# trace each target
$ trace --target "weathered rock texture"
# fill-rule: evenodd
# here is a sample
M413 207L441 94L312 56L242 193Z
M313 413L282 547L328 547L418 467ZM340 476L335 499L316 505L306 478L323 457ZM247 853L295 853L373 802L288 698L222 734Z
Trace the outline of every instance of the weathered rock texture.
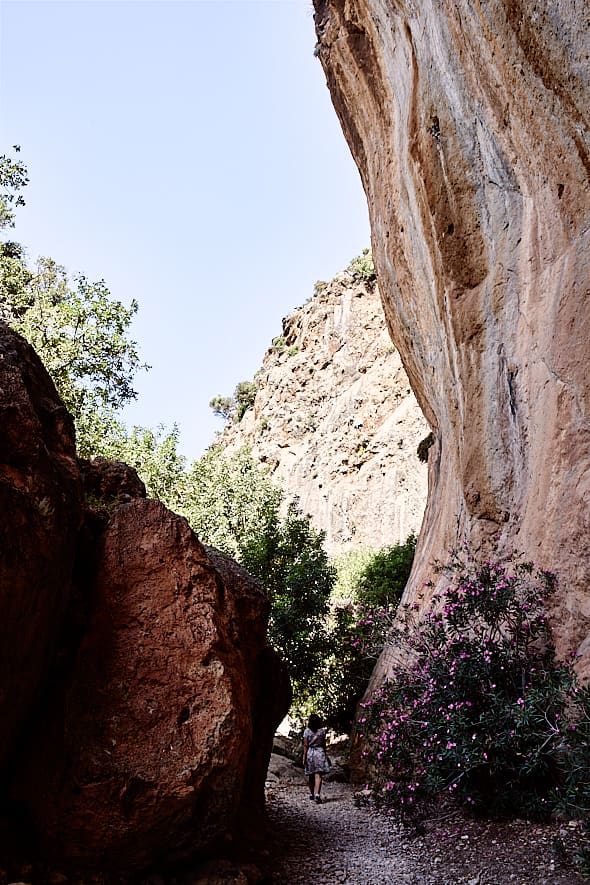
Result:
M373 284L355 280L348 270L340 274L283 322L283 334L266 354L258 378L259 387L253 409L248 410L240 422L227 428L221 439L230 451L248 445L256 459L268 466L279 479L288 499L297 496L304 512L311 514L315 527L326 531L326 548L331 555L353 548L376 548L404 541L410 533L419 531L424 511L427 481L426 465L417 458L417 445L430 432L411 390L398 354L387 331L379 294Z
M120 874L196 857L222 841L262 827L264 803L264 781L275 729L290 705L289 681L279 660L265 641L269 604L260 584L233 562L202 546L184 519L145 497L145 488L132 467L102 460L77 462L72 422L39 359L22 338L0 323L0 743L0 867L13 860L13 834L62 865ZM36 832L16 825L30 816Z
M100 540L90 620L72 668L72 675L60 703L54 704L39 731L43 736L28 767L28 803L48 852L82 865L101 865L120 870L146 868L165 856L169 862L197 854L233 832L240 803L245 799L251 811L263 812L264 770L255 781L259 794L243 796L254 738L266 740L268 762L273 733L285 709L270 693L261 699L261 654L266 667L277 662L267 660L265 635L269 603L260 586L242 570L205 550L185 521L158 502L138 499L116 508Z
M590 603L590 263L589 134L590 90L588 5L582 0L551 0L542 4L516 0L395 0L315 0L319 54L337 112L362 177L370 209L374 256L389 325L417 398L437 438L429 458L429 500L408 597L413 598L429 571L429 563L462 541L476 550L517 550L560 575L561 592L552 616L561 653L573 646L589 655Z
M71 590L77 537L82 518L82 496L75 451L73 422L60 400L55 388L33 350L19 335L0 322L0 768L4 763L37 696L55 650L57 635Z

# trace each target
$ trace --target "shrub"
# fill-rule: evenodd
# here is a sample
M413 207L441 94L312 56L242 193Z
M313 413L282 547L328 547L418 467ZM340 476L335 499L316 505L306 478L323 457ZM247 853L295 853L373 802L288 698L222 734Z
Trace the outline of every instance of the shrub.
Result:
M256 380L240 382L236 385L233 396L226 396L218 395L210 400L209 405L215 415L231 423L240 421L247 410L253 406L258 387Z
M359 602L369 607L392 606L397 607L402 595L411 571L417 542L416 534L411 533L404 544L399 544L384 548L376 553L363 569L357 579L356 596Z
M567 721L563 723L560 761L562 768L563 780L558 797L558 809L569 817L583 820L586 841L577 858L582 873L590 879L590 689L588 685L582 687L574 683Z
M568 694L573 680L571 668L554 664L551 639L543 607L555 584L552 574L534 570L530 564L517 564L510 570L504 565L454 558L447 570L452 580L445 591L437 595L422 618L406 608L404 622L392 638L404 661L395 666L392 678L363 704L359 724L364 738L366 759L374 766L376 797L410 819L424 811L442 792L454 797L465 807L487 815L522 814L528 817L542 817L550 811L559 776L558 751L562 743L562 723Z
M336 586L334 590L329 632L329 652L322 664L320 685L313 696L313 705L333 728L346 733L350 732L358 703L366 691L375 661L379 655L392 628L399 601L411 569L416 541L412 534L404 544L391 546L380 551L357 551L346 554L338 561Z
M348 270L352 273L353 279L357 282L363 282L369 285L374 285L377 278L372 255L369 248L365 248L360 255L352 259L349 265Z
M257 391L257 384L253 381L244 381L237 384L234 393L234 397L236 405L236 418L239 423L247 410L253 406Z

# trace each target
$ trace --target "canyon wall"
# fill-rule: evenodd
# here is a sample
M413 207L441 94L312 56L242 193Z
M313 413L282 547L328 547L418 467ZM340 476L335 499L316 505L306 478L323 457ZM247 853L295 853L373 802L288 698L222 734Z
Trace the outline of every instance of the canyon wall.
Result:
M244 446L279 479L287 499L298 498L303 512L311 514L314 526L326 532L326 550L333 556L348 549L377 548L405 541L411 532L418 533L424 513L427 484L427 467L417 456L417 447L430 431L413 395L399 355L389 337L378 292L373 281L360 279L348 269L329 282L316 284L316 294L283 321L283 331L265 355L257 380L258 389L254 403L238 423L232 423L221 436L221 442L230 453Z
M431 573L431 561L464 542L476 552L519 552L559 576L560 590L551 615L559 652L577 649L588 673L590 652L590 202L589 198L590 18L585 0L548 0L544 3L502 0L315 0L318 53L337 113L361 175L369 205L373 252L389 329L435 439L429 458L429 498L407 600L412 602ZM387 653L380 662L380 674L387 672Z

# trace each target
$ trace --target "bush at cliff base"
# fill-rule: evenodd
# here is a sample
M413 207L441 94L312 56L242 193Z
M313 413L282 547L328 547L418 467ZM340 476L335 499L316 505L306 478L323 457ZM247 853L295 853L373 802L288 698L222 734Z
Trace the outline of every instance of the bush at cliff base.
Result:
M307 707L320 713L328 725L339 733L350 733L358 704L365 693L375 664L390 633L401 597L411 571L417 537L411 534L404 543L390 546L377 551L357 551L346 554L336 562L337 582L333 593L326 650L318 672L321 677L315 681L306 700Z
M451 580L447 588L433 599L425 614L418 616L419 607L404 608L404 621L391 638L401 655L391 679L360 707L359 725L366 758L375 774L373 788L375 800L409 820L419 819L444 794L475 813L487 816L522 816L536 820L546 817L560 804L570 815L590 819L590 792L588 784L590 701L587 691L578 688L571 663L556 663L544 606L555 586L555 577L524 562L510 566L456 556L445 570Z

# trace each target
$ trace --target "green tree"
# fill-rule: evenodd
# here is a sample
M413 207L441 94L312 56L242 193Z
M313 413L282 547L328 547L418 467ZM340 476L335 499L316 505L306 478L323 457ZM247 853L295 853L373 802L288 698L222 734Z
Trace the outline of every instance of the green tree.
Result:
M253 406L257 390L257 385L255 381L244 381L238 383L232 396L217 395L210 400L209 405L215 415L231 423L240 421L247 410Z
M49 372L66 406L75 419L79 453L86 456L97 453L94 449L97 420L103 418L107 426L113 412L137 396L132 384L136 370L141 367L136 344L127 337L128 329L139 305L133 300L129 308L112 298L103 280L92 283L83 276L78 276L72 285L64 268L50 258L40 258L29 280L23 273L24 288L11 286L1 291L6 321L32 344Z
M253 406L257 391L257 386L255 382L251 381L245 381L237 384L234 393L234 397L236 404L236 418L238 422L240 421L247 410Z
M368 285L373 287L376 282L377 278L371 250L368 248L364 248L361 254L352 259L349 265L348 270L352 273L353 277L356 282L364 282Z
M209 405L216 417L220 417L224 420L229 420L234 418L236 404L233 397L217 395L210 400Z
M0 157L0 230L9 227L14 227L14 221L16 207L22 206L26 203L20 192L28 183L27 169L22 161L15 160L3 153ZM21 148L17 145L13 145L14 153L19 153Z
M148 497L159 499L173 511L180 512L185 504L187 493L186 459L178 452L179 432L176 424L169 431L161 424L156 430L134 426L130 434L122 424L117 422L112 427L101 448L97 453L109 458L122 461L134 467L145 484Z
M135 373L141 367L136 343L128 338L129 327L137 309L137 302L132 301L129 308L113 299L104 281L92 282L82 275L70 280L64 268L51 258L40 258L32 271L27 265L24 249L17 243L8 241L0 244L0 316L32 344L48 370L66 406L76 421L78 452L85 456L101 454L107 440L113 435L120 439L122 431L115 414L120 407L137 396L132 384ZM16 208L24 204L20 191L28 182L26 166L3 154L0 158L0 228L13 227Z
M246 448L232 455L225 455L221 446L214 446L209 449L202 458L193 462L187 474L184 501L178 509L187 519L199 537L206 543L239 560L242 548L249 540L263 531L267 523L269 513L278 512L282 495L272 482L267 473L258 466Z
M268 510L263 531L246 539L240 550L240 559L247 569L261 580L271 598L271 612L269 635L272 643L280 652L288 665L294 686L294 697L301 702L315 689L314 678L319 674L327 652L328 635L326 625L331 592L336 578L335 570L330 564L324 548L324 533L315 531L308 516L302 514L296 502L291 502L284 520L279 515L278 510Z
M376 552L362 570L357 580L355 591L358 601L370 606L398 605L411 572L417 540L416 535L411 533L404 544L393 545Z

